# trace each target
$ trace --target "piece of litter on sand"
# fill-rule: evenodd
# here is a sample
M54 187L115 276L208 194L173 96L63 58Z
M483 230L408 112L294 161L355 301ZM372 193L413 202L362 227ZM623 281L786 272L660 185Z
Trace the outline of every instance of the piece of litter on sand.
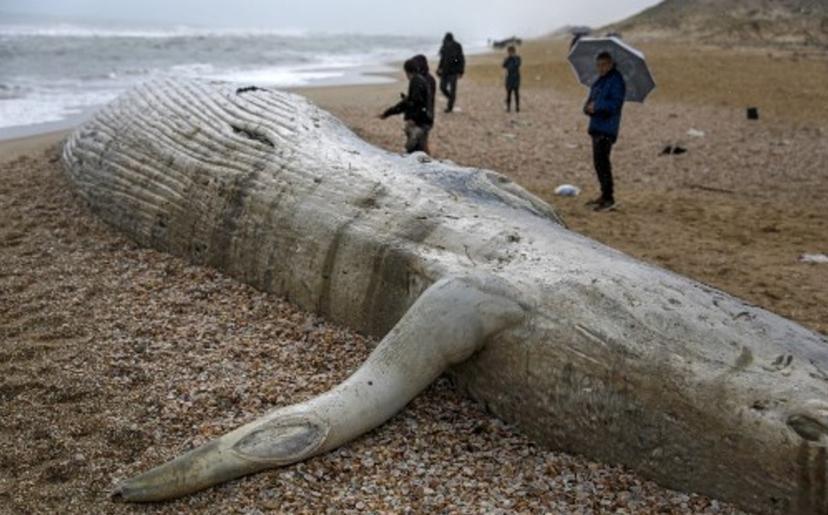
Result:
M687 132L687 136L701 138L705 136L705 132L694 128L690 128Z
M664 147L660 155L678 155L686 153L687 149L678 145L668 145Z
M818 254L803 254L799 256L799 261L807 263L828 263L828 255L820 253Z
M576 144L570 143L566 143L564 146L569 149L574 149L578 148L578 145Z
M554 191L556 195L573 197L579 195L580 191L578 187L568 184L564 184L557 187Z
M502 136L509 139L515 139L516 137L516 135L512 133L503 133Z

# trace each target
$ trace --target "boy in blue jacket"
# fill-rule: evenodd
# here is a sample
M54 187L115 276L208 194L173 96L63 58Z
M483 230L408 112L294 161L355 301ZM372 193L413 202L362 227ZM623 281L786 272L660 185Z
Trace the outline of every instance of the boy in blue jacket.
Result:
M596 65L599 73L599 77L591 88L589 96L584 106L584 113L591 118L588 131L592 138L594 164L601 188L601 197L587 203L590 206L594 206L594 211L605 211L613 209L615 205L613 187L612 166L610 160L611 149L618 136L622 110L626 94L626 86L622 74L616 69L612 56L607 52L603 52L596 58Z

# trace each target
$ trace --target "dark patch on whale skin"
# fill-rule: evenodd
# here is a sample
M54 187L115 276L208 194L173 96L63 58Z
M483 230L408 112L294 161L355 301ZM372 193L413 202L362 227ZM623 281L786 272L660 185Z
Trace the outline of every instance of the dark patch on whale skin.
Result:
M234 133L242 135L247 138L264 144L272 148L276 148L274 142L264 134L258 131L241 127L234 125L230 125Z

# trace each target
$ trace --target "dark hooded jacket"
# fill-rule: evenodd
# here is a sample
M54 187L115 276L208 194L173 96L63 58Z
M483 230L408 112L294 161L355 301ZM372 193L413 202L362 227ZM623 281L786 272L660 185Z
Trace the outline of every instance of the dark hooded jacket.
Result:
M462 46L450 36L447 35L440 50L440 59L437 71L439 75L460 75L464 74L465 68L465 61Z
M430 106L433 102L431 99L432 95L427 80L420 74L418 73L413 75L409 82L408 94L404 96L402 100L394 106L386 110L382 116L383 118L402 113L404 114L404 119L413 121L417 126L428 128L433 124L433 107L430 112Z
M520 85L520 76L521 56L516 55L506 57L502 65L507 71L505 84L507 89L518 89Z
M605 75L598 78L591 88L589 97L584 107L590 102L594 102L594 113L590 115L590 122L588 131L590 135L601 135L609 137L615 142L619 133L622 110L626 94L626 86L623 75L615 68L614 68Z
M434 117L435 98L436 96L437 84L435 78L430 73L427 58L423 55L416 55L413 59L417 67L417 72L425 78L428 84L429 90L429 103L428 114L433 123Z

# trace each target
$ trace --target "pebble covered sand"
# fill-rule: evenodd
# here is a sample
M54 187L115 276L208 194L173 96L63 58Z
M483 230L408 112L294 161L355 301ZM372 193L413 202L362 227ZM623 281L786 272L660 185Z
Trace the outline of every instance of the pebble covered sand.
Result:
M706 497L667 490L623 468L540 448L457 392L446 378L438 381L391 421L339 450L296 465L259 474L168 503L145 506L112 503L107 496L114 484L257 417L269 408L300 401L331 388L359 366L375 342L208 269L156 251L140 248L95 218L62 174L56 147L47 148L0 166L0 513L262 513L266 512L627 513L739 513L732 506ZM778 147L761 146L764 169L776 170L774 158L790 166L762 183L788 184L784 198L800 196L801 225L772 218L785 209L772 198L739 195L688 188L690 179L724 191L735 187L730 178L694 177L688 170L723 166L730 127L742 121L709 119L688 108L666 106L647 114L686 130L689 124L709 131L710 137L692 143L689 156L658 157L658 143L628 142L617 158L625 177L619 189L625 207L600 219L581 208L582 198L560 205L571 226L612 244L616 237L624 250L687 274L699 269L715 276L725 267L730 243L714 245L734 224L751 235L763 234L775 244L755 258L776 259L777 246L788 252L777 264L778 280L764 268L746 267L732 278L737 293L823 331L827 329L808 289L826 277L825 268L796 263L796 253L807 246L812 231L824 239L813 198L825 195L825 170L813 180L813 160L793 158L819 137L810 129L749 128L780 142ZM555 185L573 177L584 187L592 181L581 122L557 122L578 109L561 97L525 94L525 114L507 116L499 105L501 89L461 82L461 112L438 123L433 144L437 156L506 172L549 201ZM400 122L374 120L391 88L380 88L373 97L330 106L364 137L391 150L400 147ZM673 232L674 246L645 212L653 209L666 200L659 221L699 236L695 242ZM760 234L755 220L736 222L739 207L771 214L759 223L777 228ZM707 202L732 203L732 216L704 209ZM651 173L652 162L669 169L669 179ZM758 244L746 235L741 250L749 254ZM800 237L802 245L777 239ZM647 163L633 171L633 159ZM748 167L751 179L762 174ZM760 294L775 291L777 300ZM744 145L760 145L750 137ZM801 275L792 280L788 268Z

